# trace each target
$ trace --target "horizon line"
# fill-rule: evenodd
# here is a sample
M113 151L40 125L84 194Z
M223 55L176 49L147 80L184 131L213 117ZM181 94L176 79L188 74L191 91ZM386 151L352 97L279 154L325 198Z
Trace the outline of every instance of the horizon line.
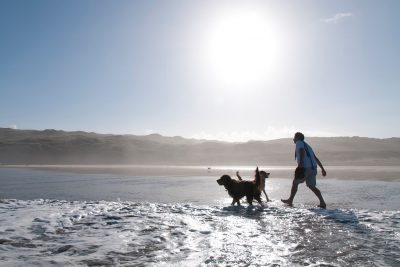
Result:
M45 131L47 130L64 132L71 133L76 132L80 132L103 135L111 135L118 136L116 135L129 136L133 136L144 137L153 135L157 135L162 137L171 138L181 138L189 140L204 141L214 142L235 143L263 142L273 141L278 140L285 139L289 139L292 137L283 137L267 139L250 139L241 141L237 141L217 139L197 138L191 137L187 137L180 135L166 135L159 133L153 132L155 133L141 134L128 133L124 133L118 134L120 133L99 132L83 130L67 130L50 128L42 129L24 129L8 127L1 127L0 125L0 129L7 129L17 131ZM337 135L335 136L306 136L306 138L365 138L382 140L389 139L393 139L400 138L395 136L382 138L376 137L363 136L355 135Z

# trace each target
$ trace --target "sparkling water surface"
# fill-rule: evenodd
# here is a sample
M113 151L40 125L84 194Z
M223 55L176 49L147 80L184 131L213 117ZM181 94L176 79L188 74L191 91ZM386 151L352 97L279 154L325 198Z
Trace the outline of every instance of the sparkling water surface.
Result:
M225 190L216 183L217 176L169 176L145 177L103 174L84 174L48 171L34 171L27 169L0 169L0 256L1 266L400 266L400 182L346 180L319 178L318 183L329 207L325 210L317 208L318 200L304 184L300 188L293 207L284 206L279 199L289 196L291 179L271 178L267 182L267 192L273 201L263 205L233 207L229 205L231 201Z

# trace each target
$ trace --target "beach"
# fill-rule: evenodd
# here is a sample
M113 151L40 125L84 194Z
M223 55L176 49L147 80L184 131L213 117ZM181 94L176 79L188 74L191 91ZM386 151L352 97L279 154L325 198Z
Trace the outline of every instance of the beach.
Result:
M400 78L400 1L184 1L77 1L57 0L22 1L2 0L0 6L0 267L165 267L265 267L352 267L400 267Z
M250 178L254 176L254 171L257 166L229 165L219 165L215 166L211 165L122 165L61 165L42 165L27 164L23 165L1 165L0 168L24 169L63 172L67 172L89 174L104 174L119 175L142 176L211 176L216 177L225 174L235 176L237 171ZM400 181L400 167L397 165L376 165L378 166L371 165L367 166L324 166L328 173L327 177L322 179L364 180L389 181ZM260 169L271 173L270 177L275 178L293 178L295 166L259 166Z
M326 210L317 208L318 200L305 185L301 185L293 207L288 207L279 201L289 195L291 179L274 177L273 172L267 181L266 190L272 201L262 206L256 204L250 207L243 201L241 207L230 207L231 200L224 188L215 182L220 176L212 174L213 168L202 170L206 175L187 175L182 173L173 175L135 175L118 172L98 173L79 170L69 171L22 168L0 168L0 213L0 257L3 266L212 266L292 266L301 265L324 266L395 266L400 264L400 227L399 195L400 183L396 181L336 179L318 177L317 186L321 189L328 205ZM241 169L244 178L251 178L246 172L252 172L249 167Z

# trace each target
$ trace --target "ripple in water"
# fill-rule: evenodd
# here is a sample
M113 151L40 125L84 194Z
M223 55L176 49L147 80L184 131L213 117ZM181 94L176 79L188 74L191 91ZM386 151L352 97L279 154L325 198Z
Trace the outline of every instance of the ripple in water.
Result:
M201 206L197 205L95 201L17 200L2 200L0 204L0 259L4 265L54 266L67 265L99 266L104 265L131 266L161 266L165 265L186 266L241 266L291 266L296 265L327 266L400 266L400 211L378 211L347 209L326 210L285 207L275 202L264 208L256 206L250 207Z

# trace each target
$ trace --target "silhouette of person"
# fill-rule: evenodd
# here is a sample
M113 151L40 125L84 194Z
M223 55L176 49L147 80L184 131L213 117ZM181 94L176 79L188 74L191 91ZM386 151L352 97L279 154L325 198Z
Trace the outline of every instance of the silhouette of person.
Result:
M321 162L314 153L312 148L304 140L304 136L301 132L297 132L294 136L293 141L296 145L295 154L295 158L297 161L298 165L295 171L295 176L292 185L290 197L287 199L281 199L282 202L292 206L295 195L297 194L298 185L305 181L307 186L313 191L318 198L320 202L318 206L322 208L326 208L326 204L319 189L316 186L317 164L321 169L323 176L326 176L326 172Z

